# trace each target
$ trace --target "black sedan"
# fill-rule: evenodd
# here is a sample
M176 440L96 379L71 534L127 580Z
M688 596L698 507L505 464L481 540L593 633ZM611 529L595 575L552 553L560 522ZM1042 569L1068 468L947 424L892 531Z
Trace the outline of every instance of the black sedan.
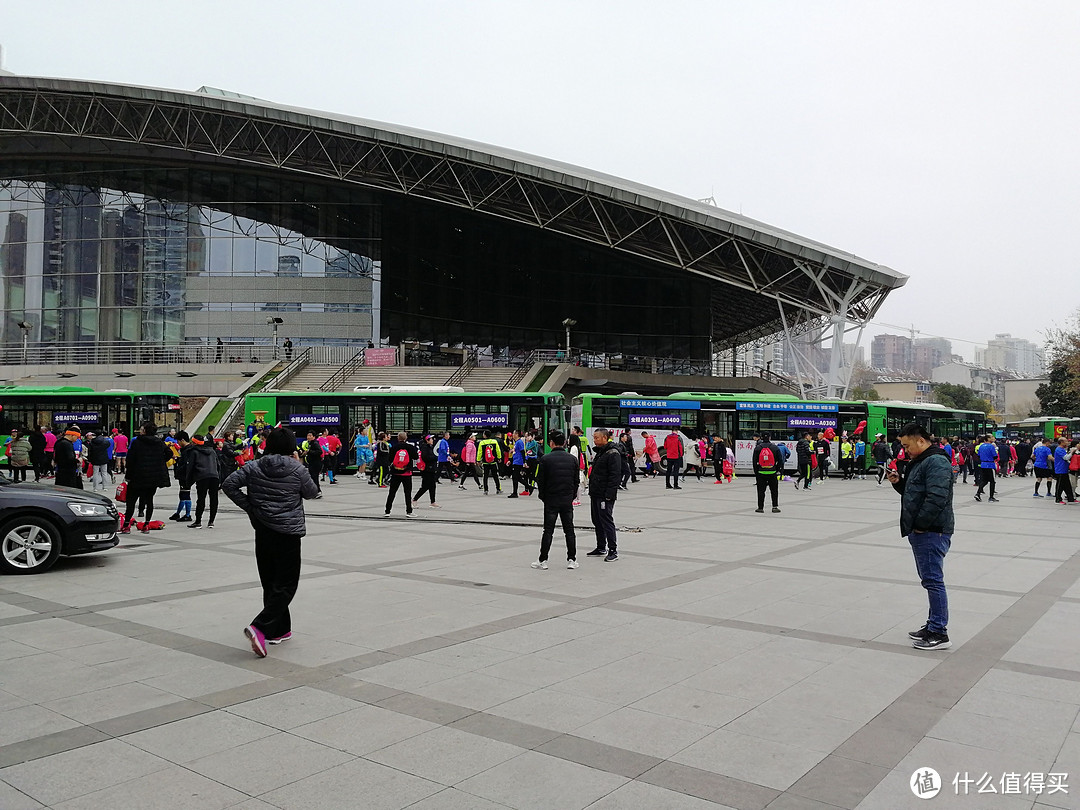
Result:
M118 512L111 500L102 495L67 487L27 483L13 484L0 476L0 572L12 574L36 574L49 570L61 555L75 555L104 550L118 545Z

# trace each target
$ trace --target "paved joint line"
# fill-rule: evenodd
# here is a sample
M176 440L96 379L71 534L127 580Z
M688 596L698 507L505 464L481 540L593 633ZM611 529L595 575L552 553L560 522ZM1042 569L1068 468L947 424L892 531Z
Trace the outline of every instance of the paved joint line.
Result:
M1003 663L1001 659L1080 578L1080 551L1050 573L1029 592L1015 602L960 648L945 654L938 665L874 718L836 748L832 755L809 771L789 789L789 793L846 808L855 808L932 728L990 669ZM848 788L838 787L832 777L840 759L849 774ZM850 782L859 782L859 790L851 790Z

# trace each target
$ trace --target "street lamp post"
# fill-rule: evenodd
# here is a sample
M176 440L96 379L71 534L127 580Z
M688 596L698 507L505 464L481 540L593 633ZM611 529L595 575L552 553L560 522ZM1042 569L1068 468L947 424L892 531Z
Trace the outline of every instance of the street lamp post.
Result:
M283 319L279 317L268 317L266 323L272 327L273 347L273 359L277 360L279 356L278 349L278 326L283 323Z
M566 337L566 354L567 362L571 362L570 358L571 354L571 346L570 329L577 325L577 321L571 318L567 318L562 321L562 325L565 327Z

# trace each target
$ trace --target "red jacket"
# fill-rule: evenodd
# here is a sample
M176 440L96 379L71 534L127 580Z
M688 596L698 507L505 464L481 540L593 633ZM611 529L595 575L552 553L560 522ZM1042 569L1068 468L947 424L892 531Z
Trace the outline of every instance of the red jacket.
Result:
M667 458L672 459L677 459L681 460L683 456L683 451L681 437L675 433L670 433L664 440L664 447Z

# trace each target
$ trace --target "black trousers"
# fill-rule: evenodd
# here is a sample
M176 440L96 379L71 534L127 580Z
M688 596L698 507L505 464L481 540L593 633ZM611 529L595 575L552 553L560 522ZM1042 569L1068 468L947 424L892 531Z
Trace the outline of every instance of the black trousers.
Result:
M453 467L449 461L438 462L438 470L440 475L444 475L451 481L455 481L457 476Z
M258 571L263 592L263 610L250 622L268 638L278 638L291 631L291 619L289 606L297 591L301 566L301 536L279 533L252 520L255 527L255 552Z
M800 480L803 481L803 489L809 489L811 485L812 471L811 462L808 457L805 461L797 461L795 481L797 485Z
M679 487L679 471L682 466L682 458L673 460L669 458L667 461L667 468L665 478L666 485L671 488L672 484L672 476L674 476L674 486Z
M529 491L529 487L526 475L526 468L522 465L512 465L513 494L517 496L519 484L527 491Z
M422 474L422 487L412 499L415 504L425 493L429 493L430 503L433 504L436 502L436 489L439 477L439 472L437 468L433 471L425 470Z
M827 466L826 466L828 457L823 453L818 455L817 479L823 480L826 478Z
M134 487L129 483L127 491L127 497L125 515L125 523L130 522L135 511L137 503L141 511L145 509L144 519L147 523L151 520L154 509L154 497L157 487L141 488Z
M590 498L591 506L591 516L596 535L596 549L612 552L617 551L617 534L613 516L615 501L605 501L599 498Z
M501 493L501 486L499 470L497 462L488 464L483 464L483 484L485 493L489 491L488 480L490 475L494 480L497 493Z
M535 488L536 473L538 466L538 459L529 457L526 461L525 476L525 483L526 491L532 494Z
M481 482L478 470L478 465L474 463L466 463L462 462L461 469L460 486L464 487L466 481L471 478L476 482L478 488L481 488Z
M399 487L402 489L406 505L407 513L411 514L413 510L411 497L412 489L412 476L391 475L389 489L385 509L385 514L390 514Z
M315 484L317 489L321 492L320 477L322 470L322 458L315 460L309 460L307 464L309 474Z
M713 459L715 478L717 482L722 480L723 459Z
M1055 473L1056 486L1055 487L1055 500L1061 503L1063 494L1070 503L1076 499L1071 480L1071 475L1067 472L1065 473Z
M994 499L996 490L996 477L994 469L990 468L980 468L980 476L978 489L976 495L981 496L987 484L989 484L989 497Z
M778 476L775 474L767 474L769 475L755 473L757 493L757 509L763 509L765 500L766 489L770 492L772 505L774 507L778 507Z
M40 481L41 477L48 472L46 465L44 452L40 454L31 456L31 460L34 472L35 481Z
M568 498L557 502L544 502L544 522L539 561L546 561L551 547L555 527L556 519L561 520L567 547L567 560L576 560L576 535L574 526L572 501Z
M25 482L27 475L27 466L9 466L11 473L13 482L17 483L21 481Z
M218 508L218 497L220 486L219 479L213 478L211 479L206 479L196 482L197 498L195 518L195 522L201 523L207 498L209 494L209 505L210 509L208 522L212 524L215 520Z

